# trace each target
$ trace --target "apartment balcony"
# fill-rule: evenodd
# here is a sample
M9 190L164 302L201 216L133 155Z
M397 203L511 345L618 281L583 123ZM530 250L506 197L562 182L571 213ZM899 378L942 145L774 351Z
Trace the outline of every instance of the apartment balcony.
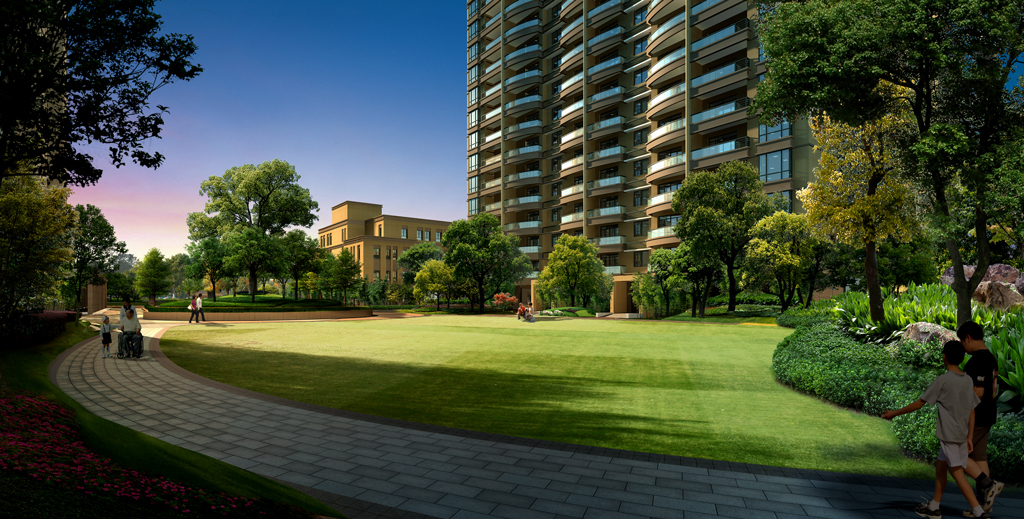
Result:
M591 67L588 70L588 81L593 82L598 82L605 78L622 72L624 67L625 59L620 56L616 56Z
M506 92L517 94L525 91L541 83L541 79L544 74L539 70L532 70L526 72L520 73L505 80L504 86Z
M497 77L494 85L482 85L483 90L483 96L479 101L483 105L483 109L488 110L492 109L492 105L500 102L501 86L500 80Z
M500 193L502 186L502 182L500 176L499 178L486 182L482 185L479 191L479 195L484 196L496 196Z
M656 119L667 115L672 112L685 109L687 100L686 94L686 85L684 83L675 86L664 91L653 97L649 103L646 115L648 119Z
M511 117L516 117L540 109L543 102L541 95L532 95L511 101L505 104L505 110L507 115Z
M686 0L652 0L648 6L648 14L646 20L650 25L661 25L667 19L680 11L685 9L687 2Z
M533 235L538 234L542 225L541 221L538 220L534 221L530 221L516 222L503 225L504 231L518 235Z
M691 169L698 169L710 167L736 160L748 160L750 156L750 140L747 136L734 140L699 149L691 152Z
M625 249L626 237L624 236L610 236L604 237L594 238L588 241L598 248L598 253L608 253L621 252Z
M536 279L540 276L540 271L534 271L526 275L526 280L531 280ZM530 284L528 283L523 283L528 286Z
M647 206L645 209L646 216L654 217L667 215L672 213L672 202L674 191L672 192L664 193L650 198Z
M559 178L563 178L577 174L582 172L584 168L585 158L583 155L561 162L561 168L559 172Z
M649 230L647 241L647 246L652 248L669 247L678 245L681 241L674 231L672 226L668 226Z
M487 83L492 83L496 82L499 75L501 71L501 63L500 59L499 59L485 67L483 73L480 77L480 81Z
M583 17L581 16L571 23L568 23L562 30L560 44L565 47L574 47L576 43L582 43L584 31Z
M513 46L518 46L535 37L541 33L542 27L542 22L538 19L535 19L522 22L508 30L504 33L505 44Z
M625 206L616 206L614 207L606 207L587 211L587 217L591 225L602 224L607 224L624 221L626 210Z
M571 126L575 124L575 122L583 116L584 112L583 108L584 100L581 100L564 107L558 123L563 126Z
M582 13L582 9L584 5L583 0L566 0L562 2L561 9L559 16L562 20L567 21Z
M603 91L588 97L587 110L591 112L623 102L625 92L625 88L621 86L617 86L608 90Z
M559 204L564 206L564 205L580 201L584 198L585 193L584 184L580 183L563 189L561 190Z
M513 23L517 23L532 14L541 7L542 3L541 0L520 0L508 6L505 10L505 19L510 21Z
M496 8L501 2L497 0L481 0L481 4L480 11L481 15L490 12L492 8Z
M617 16L623 12L622 4L623 0L609 0L604 3L592 9L587 13L588 23L592 26L597 26L604 22Z
M691 43L691 61L702 64L708 64L728 57L732 54L742 53L744 55L748 45L748 41L752 36L749 19L744 18L738 22L723 29L715 32Z
M674 144L686 141L686 123L685 119L679 119L674 121L667 123L653 130L649 135L646 149L650 152L654 153Z
M479 169L479 173L488 173L492 172L499 171L502 164L502 158L500 154L484 160L482 164Z
M562 56L559 69L562 73L568 73L581 63L584 56L584 50L585 46L581 43L580 45L566 52Z
M486 136L482 144L483 149L486 151L496 152L500 150L501 145L502 141L501 136L502 135L500 131L495 132Z
M542 152L542 147L538 145L531 146L527 146L505 152L505 162L508 164L518 164L531 161L535 161L541 158Z
M605 266L604 270L606 274L617 275L622 275L626 273L626 267L621 265L616 265L614 266Z
M580 128L562 136L560 142L560 148L563 150L568 150L573 147L582 143L584 135L584 129Z
M594 152L588 153L587 156L588 167L598 167L603 165L622 161L627 148L620 146L616 146L610 148Z
M647 55L652 57L669 49L671 49L685 41L688 26L686 23L686 12L682 11L667 21L661 24L659 28L651 33L647 50Z
M590 197L603 196L623 192L626 180L625 176L615 176L608 178L591 181L587 182L587 187Z
M532 170L534 171L521 172L504 176L504 180L506 187L511 188L530 186L540 183L542 176L542 172L538 170Z
M686 168L686 156L681 154L658 161L654 163L649 167L646 180L650 184L659 183L671 180L681 180L685 178Z
M570 99L583 90L584 82L584 72L580 70L580 72L562 82L561 89L559 95L562 100Z
M501 201L496 203L488 204L484 205L483 212L485 212L500 217L502 205Z
M582 228L584 223L584 212L582 211L576 213L570 214L562 217L561 220L560 230L563 232L575 229Z
M538 245L532 245L528 246L520 246L519 249L523 254L527 255L528 258L532 260L537 260L541 259L542 252L542 247Z
M746 90L750 75L750 60L746 58L742 59L693 78L690 80L691 96L706 100L741 88Z
M498 37L485 44L479 58L489 61L500 61L500 55L498 51L501 49L502 38Z
M691 119L690 132L696 134L704 134L720 130L734 125L745 124L748 118L747 109L751 100L747 98L742 98L735 101L691 115Z
M668 84L678 79L686 73L686 48L682 47L659 58L650 69L646 85L650 88L658 88L662 85Z
M531 45L512 52L505 56L505 63L506 67L517 71L523 67L532 63L541 57L543 53L543 48L539 45Z
M692 19L691 24L701 30L706 30L739 15L743 15L747 12L749 0L707 0L692 7L691 12Z
M624 130L627 119L621 116L617 116L599 122L588 125L588 140L593 140L608 135L621 132Z
M541 196L537 195L532 195L504 200L504 206L507 211L523 211L540 209L541 203ZM536 222L536 227L540 227L540 221Z
M607 30L588 40L587 45L588 53L593 54L597 54L604 50L620 44L623 40L623 36L628 31L620 26L615 26L614 28ZM591 21L592 26L595 22Z

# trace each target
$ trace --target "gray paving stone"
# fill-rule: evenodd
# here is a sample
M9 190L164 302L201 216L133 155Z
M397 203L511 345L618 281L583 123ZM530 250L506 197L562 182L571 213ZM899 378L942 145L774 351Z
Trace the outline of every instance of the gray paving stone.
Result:
M496 507L490 514L507 519L554 519L556 514L523 508L503 504Z
M483 491L479 488L473 487L456 483L442 481L438 481L427 487L427 489L470 498L475 497Z
M633 492L599 488L595 492L594 497L644 505L653 505L653 495L644 494Z
M659 507L643 504L624 502L621 506L619 511L624 513L661 519L684 519L684 512L681 510Z
M519 485L525 485L540 488L545 488L551 481L546 479L536 478L533 477L506 473L501 476L496 480Z
M593 508L589 508L585 514L584 519L640 519L642 516L619 512L605 510Z
M543 499L556 502L563 502L571 495L567 492L562 492L545 488L540 488L524 485L520 485L511 491L514 494Z
M682 498L683 490L644 484L632 483L628 483L625 488L626 491L657 496L672 498Z
M287 472L274 477L282 480L304 486L312 487L324 481L323 479L314 477L309 475L295 472Z
M308 475L329 481L348 484L360 479L360 476L337 470L329 469L322 469Z
M802 505L807 505L831 508L831 506L827 500L823 498L811 496L807 496L788 493L765 491L765 495L768 500L791 503L796 503Z
M567 503L552 501L541 499L537 499L530 508L538 511L552 513L563 516L582 518L587 510L586 506L575 505Z
M517 485L510 483L503 482L474 477L470 477L470 478L462 482L462 484L487 490L492 490L500 492L511 492Z
M367 490L366 492L359 494L360 500L374 503L380 505L390 507L396 507L408 499L402 496L381 492L374 490Z
M715 505L708 503L687 501L682 499L669 498L655 495L653 504L655 506L680 510L687 512L694 512L711 514L715 514Z
M400 473L387 480L394 483L421 488L427 488L436 481L435 479L415 476L408 474L404 474Z
M552 481L546 488L549 490L553 490L590 496L594 495L598 487L587 485L583 485L571 483L567 483L560 481Z
M432 503L436 502L446 495L445 493L411 486L405 486L393 492L396 495L417 500L423 502Z
M367 489L333 481L324 481L312 487L319 490L323 490L331 493L347 497L355 498L361 494L367 491Z
M799 504L793 503L786 503L775 501L761 500L763 499L743 498L746 508L751 509L766 510L778 513L784 513L796 515L806 515L803 509Z
M499 505L492 502L483 501L462 496L449 494L437 501L438 505L449 506L461 510L467 510L483 514L488 514Z
M389 493L393 493L404 485L389 482L379 479L368 477L360 477L350 483L353 486L364 488L370 490L374 490Z
M513 494L507 492L490 490L484 490L475 497L478 499L507 505L520 508L529 508L536 499L529 496Z
M420 501L413 499L408 499L400 505L397 508L444 519L449 519L459 511L454 508Z

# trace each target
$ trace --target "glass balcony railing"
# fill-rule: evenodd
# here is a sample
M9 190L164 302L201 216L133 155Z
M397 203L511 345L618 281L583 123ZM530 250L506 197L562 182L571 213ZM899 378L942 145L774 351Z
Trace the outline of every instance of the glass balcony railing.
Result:
M661 69L670 64L685 57L686 53L685 54L686 49L683 47L666 55L651 67L649 74L652 75Z
M520 229L535 229L541 227L542 222L538 220L533 221L516 222L512 223L503 225L504 230L509 231Z
M691 10L692 13L695 14L715 5L725 0L707 0L705 1L693 6ZM653 8L653 2L652 5Z
M536 178L540 178L542 175L541 171L534 170L532 171L522 172L505 176L504 179L506 183L513 182L519 180L523 180Z
M490 65L485 69L484 74L485 75L491 73L491 72L500 68L502 64L500 60L499 60Z
M582 43L580 45L564 54L561 58L561 62L564 63L570 59L578 54L582 53L585 47Z
M561 86L563 91L567 89L569 86L583 80L584 75L583 71L579 73L564 81Z
M505 9L506 12L511 11L517 8L534 0L520 0L512 4Z
M486 28L490 26L494 23L501 19L501 15L499 14L489 20L484 24L484 28Z
M655 206L661 204L667 203L671 203L675 191L670 191L650 198L648 202L648 207Z
M661 126L650 133L649 137L649 141L652 141L670 132L685 128L685 119L680 119Z
M501 87L501 85L500 84L496 84L490 88L485 91L484 96L485 97L487 97L499 91Z
M749 27L749 20L744 19L733 25L698 40L694 41L691 45L691 50L696 50L712 44Z
M672 226L667 226L654 229L649 231L648 236L648 240L669 237L674 237L675 235L674 231Z
M584 133L584 129L581 128L569 133L562 136L560 142L560 144L564 145L572 140L582 136Z
M606 274L618 275L625 274L625 266L617 265L615 266L605 266L604 270Z
M561 220L561 224L565 224L573 222L582 220L584 216L584 212L580 211L580 212L570 214L562 217Z
M506 61L511 60L519 56L526 54L530 52L538 52L542 50L542 47L539 45L531 45L515 51L505 56ZM522 0L525 1L534 1L532 0Z
M597 209L589 210L587 212L587 217L591 218L607 216L611 216L621 214L625 214L626 210L625 206L615 206L613 207L609 207Z
M488 204L484 206L484 211L489 211L500 210L501 208L501 202L497 202L497 203Z
M525 254L541 254L542 250L541 246L537 245L533 246L523 246L519 247L520 251Z
M501 43L501 39L500 37L493 40L485 46L484 51L485 52L489 51L492 48L497 45Z
M616 7L621 6L622 2L621 0L610 0L596 7L588 12L588 17L592 18L601 13L609 10Z
M529 96L514 100L505 104L506 110L511 109L521 105L533 102L538 102L542 101L542 96L538 95Z
M542 151L542 147L538 145L528 146L505 152L505 157L509 158L524 154L538 152Z
M561 189L560 193L560 197L566 197L571 195L583 193L584 189L584 184L576 184L567 188Z
M625 61L621 56L617 56L617 57L607 60L592 67L588 71L589 74L594 74L603 70L605 70L615 66L620 65Z
M748 68L749 65L747 59L742 59L734 63L719 68L700 76L696 77L691 80L691 86L694 87L718 79L734 72Z
M527 196L505 200L504 204L506 207L526 204L539 203L541 202L541 196L537 195L533 195L531 196ZM522 222L525 223L530 223L532 227L539 227L542 222L536 221L538 222Z
M562 34L564 35L581 26L583 22L583 17L581 16L573 22L564 28L563 27Z
M655 9L653 8L661 2L661 0L651 0L648 9L649 11Z
M604 32L592 38L588 41L588 45L592 46L601 42L620 35L627 31L621 26L617 26L610 30Z
M485 182L482 189L489 189L495 187L501 186L501 179L500 178L487 182Z
M500 115L501 111L501 107L499 105L499 107L492 110L485 114L484 117L485 120L495 116Z
M621 86L616 87L612 88L591 96L588 101L592 103L617 95L623 94L625 92L625 88Z
M564 118L569 114L583 107L583 100L580 100L566 107L562 110L561 117Z
M529 20L518 25L512 28L505 32L505 36L508 37L516 33L527 29L533 27L541 27L541 21L537 19Z
M539 277L540 273L539 271L534 271L532 272L526 276L526 279L536 279Z
M747 139L738 139L734 141L730 141L700 149L691 152L691 158L694 160L709 156L731 151L748 146L749 144Z
M500 138L501 136L501 132L495 132L485 138L483 142L488 143Z
M622 124L626 122L625 117L619 116L611 118L592 124L588 125L588 131L595 131L603 129L609 127Z
M511 126L504 129L504 134L512 133L517 131L534 127L540 127L544 124L538 120L528 121Z
M656 173L664 169L681 164L685 164L685 155L680 154L680 155L673 156L654 163L649 167L648 174Z
M613 177L587 182L588 189L607 187L624 183L626 177L622 176L617 176ZM624 212L624 207L620 206L617 206L613 208L604 208L610 210L615 208L616 212L607 214L617 214L620 212ZM588 213L588 217L595 216ZM604 209L600 209L600 211L604 211Z
M614 155L621 154L625 152L625 148L621 146L617 146L587 154L588 160L594 160L609 157Z
M505 86L515 82L535 76L538 77L542 76L544 74L539 70L532 70L514 76L510 78L505 81Z
M501 155L497 155L484 160L483 165L485 166L493 164L497 162L500 162L501 158L502 158Z
M686 14L684 11L663 24L659 28L651 34L649 41L653 42L659 37L667 32L667 31L684 22Z
M749 100L745 99L741 99L734 102L732 102L695 114L691 118L691 122L696 123L722 115L738 111L748 106Z
M663 101L671 97L685 93L686 89L685 84L680 84L660 93L656 96L650 101L650 107L654 107Z
M600 246L607 246L624 244L626 240L626 236L610 236L606 237L602 237L591 239L590 242L595 245Z

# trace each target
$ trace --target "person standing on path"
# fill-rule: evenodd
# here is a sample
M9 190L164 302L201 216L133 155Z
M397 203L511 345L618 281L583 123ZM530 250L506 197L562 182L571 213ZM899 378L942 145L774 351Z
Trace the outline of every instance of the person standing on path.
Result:
M200 291L196 296L195 301L197 316L197 322L201 322L206 320L205 315L202 309L202 294ZM198 318L201 316L201 320Z
M100 327L101 343L101 349L102 359L111 356L109 349L111 342L111 334L112 326L110 323L108 316L104 316Z
M188 309L190 310L190 316L189 323L191 324L193 319L199 320L196 303L196 297L192 296Z
M973 433L974 444L970 457L977 464L977 468L968 467L968 472L976 481L978 499L986 511L991 511L994 500L1003 489L1004 484L991 478L987 458L987 446L990 428L995 423L997 415L997 401L998 363L983 341L984 329L975 321L968 321L958 326L957 333L970 357L964 369L973 382L973 388L980 400L975 409L976 416Z
M123 323L125 321L127 312L130 311L135 314L135 307L131 303L129 297L124 297L123 302L123 306L119 310L119 323Z

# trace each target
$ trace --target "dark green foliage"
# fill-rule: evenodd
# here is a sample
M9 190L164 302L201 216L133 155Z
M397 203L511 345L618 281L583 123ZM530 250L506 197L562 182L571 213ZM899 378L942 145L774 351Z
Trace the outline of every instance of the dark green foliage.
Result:
M744 292L736 294L736 304L773 306L778 304L778 300L777 296L771 294ZM718 306L727 305L729 301L728 293L709 297L707 302L708 306Z
M1020 483L1024 478L1024 412L1015 414L1005 414L999 415L999 419L990 430L990 438L987 456L993 474L1016 474L1015 482Z
M832 321L834 318L836 302L834 298L813 302L809 308L791 308L778 317L776 321L777 325L790 328L796 328L800 326Z

